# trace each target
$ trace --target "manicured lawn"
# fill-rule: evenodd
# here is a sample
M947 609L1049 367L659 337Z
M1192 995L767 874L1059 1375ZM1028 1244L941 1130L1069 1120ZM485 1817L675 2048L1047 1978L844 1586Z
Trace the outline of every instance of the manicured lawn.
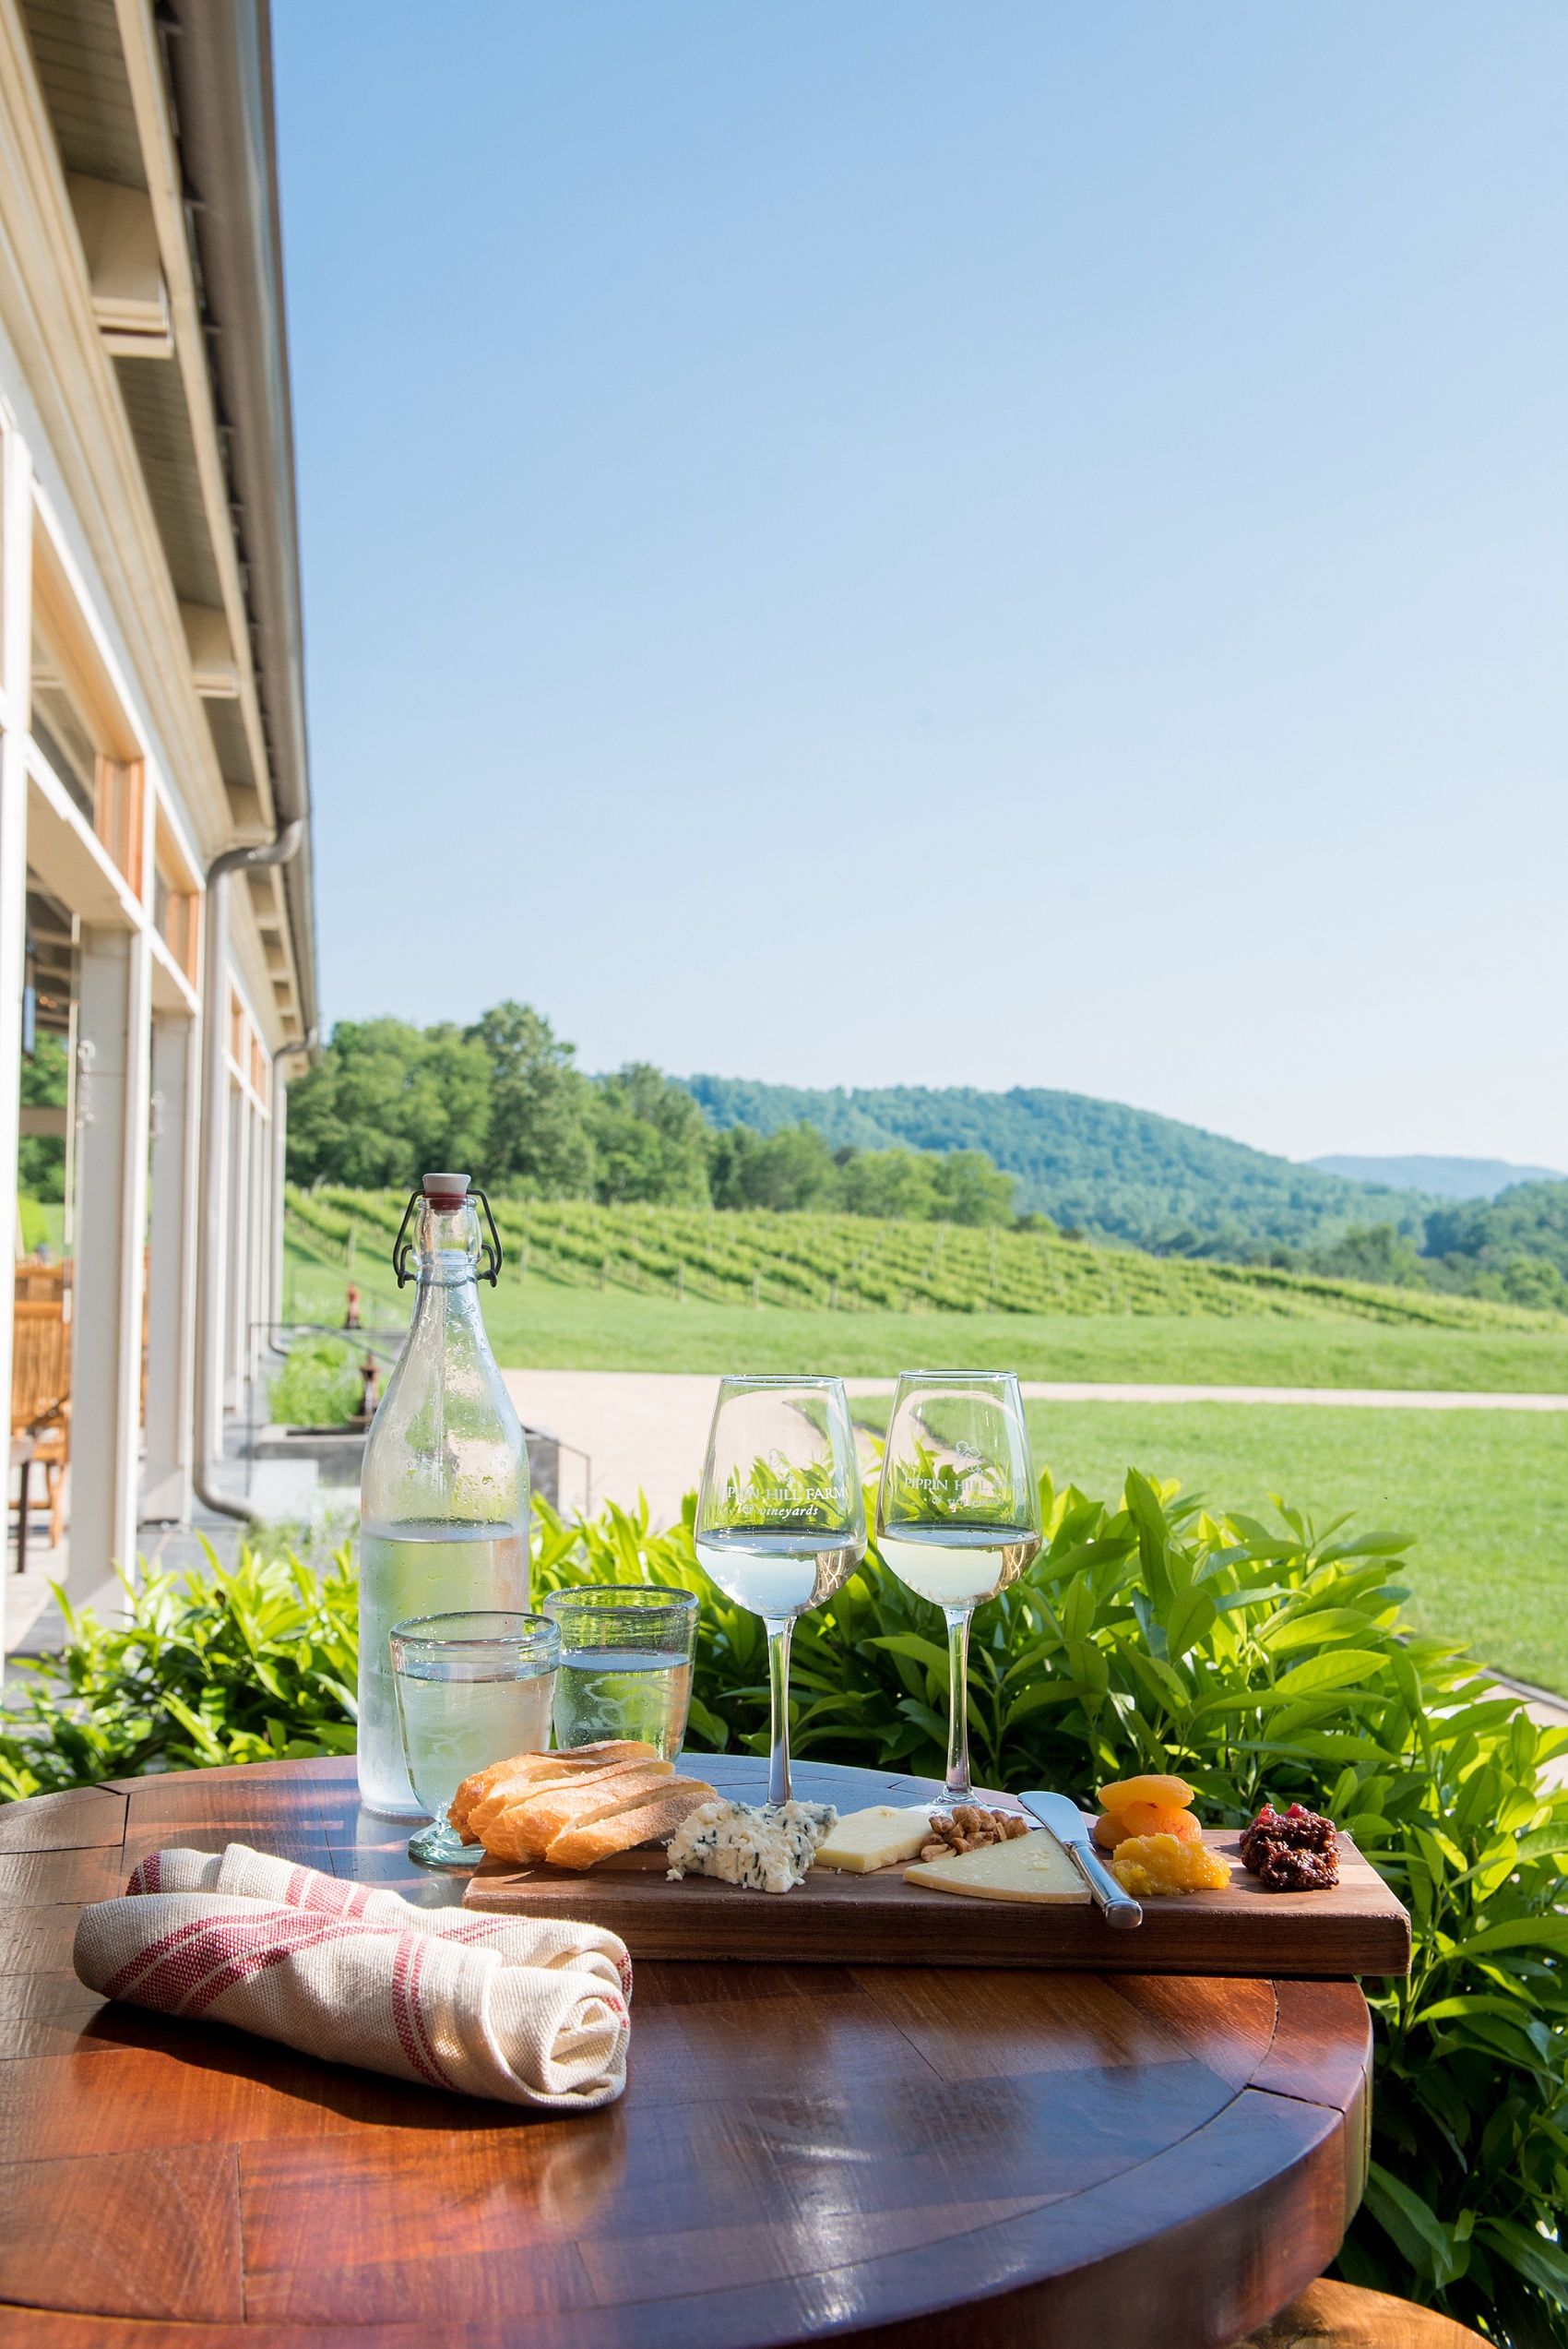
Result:
M1407 1578L1418 1625L1430 1632L1467 1639L1487 1661L1528 1681L1568 1692L1568 1414L1201 1404L1169 1406L1099 1404L1027 1406L1037 1461L1097 1496L1118 1490L1129 1464L1181 1482L1219 1504L1269 1517L1271 1491L1319 1518L1354 1509L1359 1532L1396 1529L1417 1535Z
M1038 1460L1096 1496L1117 1490L1130 1463L1228 1505L1266 1515L1271 1490L1314 1512L1355 1511L1360 1530L1394 1526L1419 1536L1408 1573L1415 1616L1426 1630L1468 1639L1491 1663L1568 1693L1568 1414L1223 1404L1146 1405L1098 1403L1028 1406ZM1568 1335L1445 1333L1355 1324L758 1312L564 1288L536 1278L484 1293L486 1318L501 1362L518 1366L671 1371L789 1367L884 1377L914 1361L1013 1367L1028 1377L1114 1381L1568 1391ZM290 1249L291 1309L301 1318L341 1322L344 1275ZM367 1322L402 1323L412 1297L370 1263L358 1268ZM881 1416L874 1400L857 1409L873 1423Z
M1348 1321L814 1312L727 1306L564 1287L534 1274L524 1287L507 1273L497 1291L483 1291L485 1318L500 1361L511 1366L712 1372L739 1367L836 1371L848 1376L887 1376L913 1362L1013 1368L1028 1378L1116 1382L1568 1391L1568 1330L1474 1333ZM341 1321L345 1275L290 1245L286 1257L290 1311L301 1318ZM362 1251L356 1270L367 1318L402 1325L411 1300L379 1261Z

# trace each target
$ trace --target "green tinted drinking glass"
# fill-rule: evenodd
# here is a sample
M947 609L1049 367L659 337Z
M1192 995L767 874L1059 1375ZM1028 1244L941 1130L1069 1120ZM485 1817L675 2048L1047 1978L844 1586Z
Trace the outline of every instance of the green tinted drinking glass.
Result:
M539 1615L478 1611L411 1618L395 1625L389 1635L398 1710L409 1774L418 1800L432 1816L432 1823L410 1838L409 1855L428 1865L473 1866L476 1855L451 1827L445 1815L463 1779L513 1755L547 1749L560 1638L556 1626Z

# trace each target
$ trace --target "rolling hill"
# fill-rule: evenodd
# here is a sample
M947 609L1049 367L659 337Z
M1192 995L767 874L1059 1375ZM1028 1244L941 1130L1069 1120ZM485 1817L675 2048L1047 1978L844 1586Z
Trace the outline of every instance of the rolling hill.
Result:
M1390 1222L1420 1241L1424 1217L1437 1199L1299 1164L1156 1114L1064 1091L1020 1088L1003 1093L967 1089L811 1090L701 1075L684 1080L711 1124L721 1128L742 1123L766 1135L802 1121L818 1127L833 1148L980 1149L1017 1179L1017 1208L1042 1210L1063 1228L1082 1230L1163 1254L1245 1257L1276 1245L1305 1249L1332 1243L1352 1225Z

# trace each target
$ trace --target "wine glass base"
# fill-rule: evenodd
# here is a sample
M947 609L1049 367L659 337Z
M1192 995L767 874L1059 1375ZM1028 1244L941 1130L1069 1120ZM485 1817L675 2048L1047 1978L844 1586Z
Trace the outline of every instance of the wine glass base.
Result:
M459 1867L472 1871L482 1854L480 1847L467 1844L445 1818L433 1821L411 1837L407 1847L409 1857L424 1866L439 1867Z

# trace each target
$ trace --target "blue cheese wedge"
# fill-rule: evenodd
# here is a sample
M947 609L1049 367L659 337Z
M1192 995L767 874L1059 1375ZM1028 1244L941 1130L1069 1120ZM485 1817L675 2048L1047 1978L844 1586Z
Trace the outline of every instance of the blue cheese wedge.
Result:
M682 1879L687 1872L711 1877L740 1888L781 1893L802 1882L821 1842L838 1819L835 1806L793 1800L780 1806L750 1806L720 1798L692 1812L667 1845L670 1879Z
M878 1805L843 1816L816 1850L816 1866L861 1874L898 1862L913 1859L933 1837L929 1806L908 1807Z
M1083 1879L1056 1840L1045 1830L1036 1830L1016 1839L907 1867L904 1881L923 1888L991 1900L1087 1904L1091 1897Z

